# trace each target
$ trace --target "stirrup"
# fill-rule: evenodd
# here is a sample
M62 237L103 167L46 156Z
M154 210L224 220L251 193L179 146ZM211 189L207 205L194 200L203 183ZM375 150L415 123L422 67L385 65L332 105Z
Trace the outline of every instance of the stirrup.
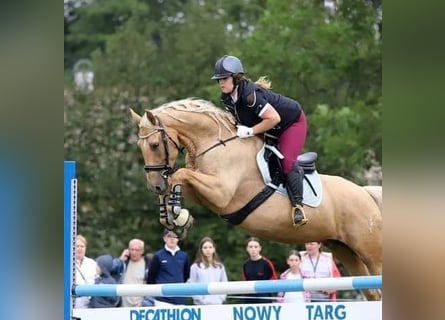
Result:
M304 212L303 207L302 205L296 204L292 209L291 213L291 217L292 221L294 227L299 227L305 225L308 221ZM296 223L294 217L295 219L295 214L297 210L300 211L303 217L300 221Z

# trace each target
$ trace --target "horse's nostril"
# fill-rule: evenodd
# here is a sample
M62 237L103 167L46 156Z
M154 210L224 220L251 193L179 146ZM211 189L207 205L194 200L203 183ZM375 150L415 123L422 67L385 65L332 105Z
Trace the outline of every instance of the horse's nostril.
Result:
M155 192L159 194L161 194L161 192L162 190L160 186L156 186L155 188Z

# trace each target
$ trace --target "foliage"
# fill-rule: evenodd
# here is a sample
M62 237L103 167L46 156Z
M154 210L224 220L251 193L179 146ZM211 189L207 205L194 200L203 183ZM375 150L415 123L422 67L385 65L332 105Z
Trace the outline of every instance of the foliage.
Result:
M157 74L153 68L157 60L158 55L156 46L145 35L146 32L140 32L135 24L135 22L132 18L128 23L121 27L118 32L108 37L106 43L106 47L104 51L97 49L92 54L95 74L97 75L96 84L102 87L108 87L117 86L120 88L134 88L136 91L136 95L152 95L152 90L156 84L156 78L152 74ZM151 30L147 27L146 29Z
M314 129L310 134L315 137L314 150L322 156L318 163L318 170L322 172L335 172L339 175L362 184L366 183L366 181L358 181L364 168L368 169L373 163L370 159L378 160L381 164L381 148L382 148L380 136L381 129L380 114L380 106L366 106L361 101L353 106L347 106L339 108L330 108L326 105L318 105L315 111L311 116L309 121Z
M374 11L361 1L342 1L338 11L333 13L319 6L319 2L270 0L266 11L258 23L252 36L241 50L246 64L252 66L249 72L258 76L267 74L281 93L297 98L302 104L309 115L319 103L325 103L333 107L348 105L356 100L368 100L374 104L381 94L381 74L380 70L381 50L381 41L376 36L374 25L376 21Z

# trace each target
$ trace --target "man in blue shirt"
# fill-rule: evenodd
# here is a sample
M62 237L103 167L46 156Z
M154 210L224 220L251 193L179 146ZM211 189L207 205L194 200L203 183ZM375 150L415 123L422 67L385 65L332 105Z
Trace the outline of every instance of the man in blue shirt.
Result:
M184 283L188 280L190 272L190 265L189 258L186 252L182 251L178 245L178 238L174 233L166 229L163 233L163 239L165 243L164 247L155 253L149 267L147 283L152 284L177 283ZM177 305L181 304L185 304L185 297L156 297L156 300Z

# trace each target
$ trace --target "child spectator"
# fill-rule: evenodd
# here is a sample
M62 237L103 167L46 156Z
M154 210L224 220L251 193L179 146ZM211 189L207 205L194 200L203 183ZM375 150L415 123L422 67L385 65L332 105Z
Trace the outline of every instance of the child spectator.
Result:
M228 281L224 265L222 263L219 259L216 252L216 246L214 240L209 237L204 237L200 242L195 262L192 265L190 271L190 282L202 282L206 283L213 282L226 282ZM226 295L223 294L219 295L199 295L192 297L195 305L200 305L221 304L225 301Z
M96 268L98 277L96 279L95 284L116 284L116 280L109 274L112 268L113 262L113 257L110 255L100 255L96 260L97 266ZM91 296L89 307L92 308L107 308L116 307L119 302L119 297L115 296Z

